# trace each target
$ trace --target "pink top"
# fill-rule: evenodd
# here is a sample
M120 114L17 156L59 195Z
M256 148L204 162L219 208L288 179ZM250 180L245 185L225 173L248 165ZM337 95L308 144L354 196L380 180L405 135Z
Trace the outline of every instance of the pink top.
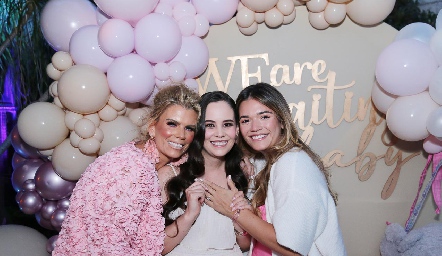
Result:
M271 256L272 254L272 253L271 249L262 244L256 240L254 238L254 244L252 254L252 256ZM266 212L265 205L261 205L259 208L261 214L261 218L266 221Z
M144 150L135 147L134 142L129 142L113 149L95 160L86 170L76 185L70 199L70 204L52 255L160 255L163 249L165 221L161 215L162 207L160 187L155 166L159 159L159 155L154 141L147 141Z

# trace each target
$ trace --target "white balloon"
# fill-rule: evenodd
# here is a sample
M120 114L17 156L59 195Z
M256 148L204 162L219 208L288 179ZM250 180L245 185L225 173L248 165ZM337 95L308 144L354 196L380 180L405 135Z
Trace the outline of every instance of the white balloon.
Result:
M270 27L275 28L279 26L283 23L284 15L275 7L265 12L265 23Z
M0 225L0 241L1 255L5 255L18 256L22 255L45 256L49 255L46 249L47 238L36 230L29 227L19 225L11 224L6 225Z
M436 31L432 26L426 23L419 22L415 22L407 25L400 30L399 31L395 37L395 41L403 39L415 39L421 41L425 43L429 43L433 35Z
M322 12L324 11L328 3L328 1L326 0L311 0L306 3L307 9L311 12L317 13Z
M436 137L432 135L430 135L424 140L423 144L423 148L426 152L430 154L434 154L438 153L442 151L442 141L440 140Z
M373 103L378 110L383 113L386 114L388 109L393 102L397 97L396 95L393 95L387 92L379 85L377 81L376 80L374 86L373 84L371 95Z
M241 27L239 27L240 32L244 34L245 35L249 36L255 34L258 29L258 24L259 23L255 22L249 27L245 28Z
M439 65L441 65L442 63L442 30L437 30L433 35L430 41L430 48L434 55Z
M430 113L427 119L426 125L429 132L431 134L436 137L442 137L442 107L438 107Z
M440 10L439 10L436 20L436 25L435 23L436 29L437 30L442 29L442 9Z
M431 79L429 86L429 93L431 97L434 101L440 105L442 105L442 67L438 67L434 73Z
M348 16L355 22L361 25L369 26L378 24L384 20L392 11L394 7L396 0L351 0L346 6L346 11Z
M346 15L346 4L342 4L328 3L324 11L324 17L328 24L337 24L341 22L345 19Z

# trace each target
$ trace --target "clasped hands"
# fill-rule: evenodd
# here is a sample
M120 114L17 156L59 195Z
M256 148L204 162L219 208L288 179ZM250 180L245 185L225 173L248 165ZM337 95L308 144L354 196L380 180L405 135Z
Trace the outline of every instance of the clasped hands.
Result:
M205 198L204 203L206 204L218 212L230 218L233 218L237 210L244 210L242 209L252 210L252 206L250 205L250 201L245 197L243 192L238 190L233 182L229 176L227 180L228 189L223 188L210 181L201 179L196 179L196 181L202 184L205 190Z

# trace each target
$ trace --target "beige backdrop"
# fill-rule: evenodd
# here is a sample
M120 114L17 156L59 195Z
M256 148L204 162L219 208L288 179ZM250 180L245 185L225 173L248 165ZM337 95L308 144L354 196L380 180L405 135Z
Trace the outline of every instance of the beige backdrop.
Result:
M373 109L370 99L371 89L375 79L374 72L377 58L381 51L392 42L397 31L385 23L375 27L362 27L354 23L347 17L343 24L323 30L316 30L309 24L306 8L297 6L297 17L293 23L273 30L260 23L257 33L251 36L244 36L238 29L234 18L225 24L212 26L205 40L209 48L210 62L206 71L198 80L201 92L217 90L227 91L234 99L243 87L261 81L270 83L278 88L284 95L293 109L293 117L299 128L303 137L323 158L326 164L330 166L333 186L339 194L338 210L345 242L349 255L379 255L379 244L385 231L386 221L399 223L404 225L417 190L419 177L426 162L426 156L422 149L422 142L407 142L394 140L386 128L384 117ZM415 228L440 219L435 214L433 200L429 197L420 215Z

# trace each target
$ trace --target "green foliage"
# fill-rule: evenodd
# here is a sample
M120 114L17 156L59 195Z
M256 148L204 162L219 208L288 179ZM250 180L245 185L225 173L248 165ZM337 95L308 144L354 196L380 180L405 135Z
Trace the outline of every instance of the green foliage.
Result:
M46 67L51 61L51 57L55 53L45 40L40 28L40 14L43 7L47 0L1 0L0 5L0 42L2 42L0 46L0 96L4 94L4 83L7 73L10 72L13 83L13 87L12 91L18 112L27 105L39 99L47 90L52 80L46 75Z
M383 21L390 25L398 30L402 29L406 25L417 22L421 22L426 23L435 27L435 22L437 17L437 13L434 13L430 11L422 11L419 9L418 0L396 0L394 8L390 15Z

